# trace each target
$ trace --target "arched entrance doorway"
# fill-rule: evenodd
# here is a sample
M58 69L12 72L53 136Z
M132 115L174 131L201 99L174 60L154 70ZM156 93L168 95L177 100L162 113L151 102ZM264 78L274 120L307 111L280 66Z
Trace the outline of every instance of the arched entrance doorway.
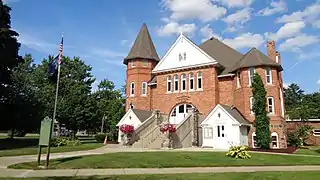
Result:
M195 107L191 104L179 104L174 107L170 113L169 118L169 122L172 124L180 124L185 117L186 117L188 113L188 109L193 108Z

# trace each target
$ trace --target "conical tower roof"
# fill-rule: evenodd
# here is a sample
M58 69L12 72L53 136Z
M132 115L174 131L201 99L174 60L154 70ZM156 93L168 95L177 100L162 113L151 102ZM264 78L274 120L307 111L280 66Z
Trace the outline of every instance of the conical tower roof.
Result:
M127 61L133 59L138 58L149 59L153 60L158 61L160 60L150 35L147 27L145 23L142 26L138 35L128 55L124 60L123 63L126 64L129 62Z

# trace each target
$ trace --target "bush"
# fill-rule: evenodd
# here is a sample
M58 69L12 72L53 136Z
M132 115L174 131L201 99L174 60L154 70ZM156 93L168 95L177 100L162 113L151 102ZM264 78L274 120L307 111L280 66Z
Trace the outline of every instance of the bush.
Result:
M315 152L320 153L320 149L316 149Z
M289 145L297 147L300 147L303 143L301 139L299 138L297 133L295 132L288 132L287 137L288 135L288 141L287 139L288 145Z
M14 135L12 136L17 137L23 137L28 133L26 131L20 130L14 130ZM9 130L7 134L8 137L11 137L12 133L12 130Z
M246 159L250 159L251 157L248 152L247 149L248 151L248 146L231 146L229 150L226 154L228 156L234 158Z
M73 138L58 137L51 140L51 145L52 147L67 146L76 146L81 145L81 141L77 139Z
M107 134L103 133L98 133L100 134L96 134L95 137L96 141L99 142L104 142L105 138Z

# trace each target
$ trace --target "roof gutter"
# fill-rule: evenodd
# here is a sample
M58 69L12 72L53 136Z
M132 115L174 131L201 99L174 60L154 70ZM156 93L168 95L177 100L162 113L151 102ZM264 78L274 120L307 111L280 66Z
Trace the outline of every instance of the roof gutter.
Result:
M228 73L230 74L220 75L217 76L218 78L223 77L235 76L235 74L232 74Z

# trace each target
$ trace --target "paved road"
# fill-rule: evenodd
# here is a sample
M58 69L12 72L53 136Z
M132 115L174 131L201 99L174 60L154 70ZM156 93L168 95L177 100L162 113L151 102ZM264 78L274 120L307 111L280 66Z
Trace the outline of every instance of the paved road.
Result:
M134 168L130 169L74 169L40 170L26 170L4 169L0 169L0 177L22 177L20 178L29 177L43 177L62 176L64 177L79 176L116 175L141 174L165 174L188 173L211 173L234 172L241 172L276 171L320 171L320 166L263 166L256 167L258 166L247 166L245 167L207 167L185 168L148 168L138 169Z

